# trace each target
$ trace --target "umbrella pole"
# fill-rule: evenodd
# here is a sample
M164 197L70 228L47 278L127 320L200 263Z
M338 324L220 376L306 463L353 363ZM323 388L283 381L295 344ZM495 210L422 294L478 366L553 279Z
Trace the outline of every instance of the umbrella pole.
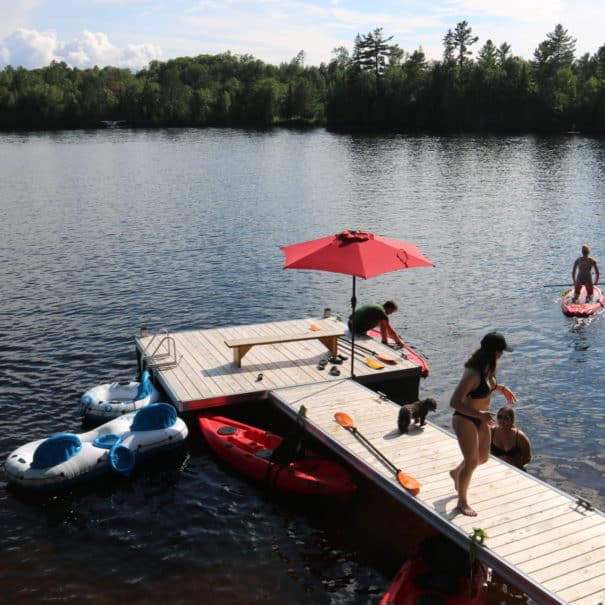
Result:
M351 328L351 377L354 378L355 377L354 370L354 366L355 328L355 319L356 297L355 293L356 287L356 278L353 274L353 286L351 302L352 311Z

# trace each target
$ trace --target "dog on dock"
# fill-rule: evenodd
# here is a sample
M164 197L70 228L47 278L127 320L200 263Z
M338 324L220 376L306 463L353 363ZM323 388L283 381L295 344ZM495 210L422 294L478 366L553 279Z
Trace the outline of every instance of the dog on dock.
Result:
M398 428L400 433L406 433L412 420L420 426L424 426L426 423L426 417L429 411L435 411L437 407L437 401L432 398L425 398L427 399L420 400L407 404L401 406L398 416Z

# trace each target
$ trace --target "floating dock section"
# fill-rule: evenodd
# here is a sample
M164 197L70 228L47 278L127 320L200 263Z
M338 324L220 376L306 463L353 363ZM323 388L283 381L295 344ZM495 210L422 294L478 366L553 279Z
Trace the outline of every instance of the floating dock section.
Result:
M465 517L456 510L457 497L449 471L462 459L456 438L428 421L422 428L412 424L407 434L400 434L397 428L398 405L391 399L401 402L417 400L421 369L404 357L378 371L364 362L384 345L364 340L355 352L355 378L350 378L350 346L342 323L332 319L305 319L292 321L170 333L164 331L135 338L141 368L148 367L179 411L186 412L248 400L268 399L293 419L303 404L306 409L306 430L337 455L431 525L467 550L475 527L488 533L483 545L478 547L477 556L491 566L503 579L519 588L540 604L598 605L605 603L605 515L589 503L566 494L494 457L475 471L468 497L479 516ZM352 418L358 431L398 468L421 482L420 492L414 496L401 487L392 471L345 429L334 421L334 414L342 411ZM335 357L341 361L321 368L320 361ZM339 375L329 374L330 367L338 367Z
M249 400L267 398L269 391L288 386L337 380L351 375L351 346L344 323L334 318L324 319L305 319L169 333L164 330L152 335L143 334L135 339L140 365L151 369L155 380L164 390L180 412L185 412ZM386 346L361 336L356 342L354 369L356 381L382 391L397 402L414 401L418 395L421 372L419 365ZM377 352L388 354L394 361L378 370L366 364L367 358L374 359ZM336 357L338 364L328 363L321 369L319 362Z

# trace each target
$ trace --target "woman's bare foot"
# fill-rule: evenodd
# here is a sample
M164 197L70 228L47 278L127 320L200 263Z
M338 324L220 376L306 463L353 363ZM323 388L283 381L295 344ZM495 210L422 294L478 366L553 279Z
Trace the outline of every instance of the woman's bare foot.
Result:
M468 516L473 517L477 516L477 512L466 503L464 503L458 502L457 508L459 509L462 514Z
M458 491L458 473L455 472L455 469L451 470L449 472L450 477L453 479L456 491Z

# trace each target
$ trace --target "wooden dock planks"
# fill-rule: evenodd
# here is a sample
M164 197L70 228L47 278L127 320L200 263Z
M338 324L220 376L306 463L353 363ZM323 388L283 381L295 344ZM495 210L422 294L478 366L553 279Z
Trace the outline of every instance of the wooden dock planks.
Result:
M272 391L270 395L281 408L293 417L301 405L307 407L308 430L366 475L384 487L405 505L462 545L468 547L468 537L477 526L485 529L488 536L480 555L504 578L519 587L540 603L571 603L579 605L596 605L605 600L605 518L602 512L579 507L572 498L541 481L493 457L475 471L468 498L479 514L473 518L460 515L456 509L456 494L448 471L460 461L461 457L455 437L429 423L423 428L410 428L408 434L400 435L397 429L398 406L382 399L374 392L348 379L327 384L307 385ZM350 415L359 431L399 468L422 483L420 494L414 498L398 485L393 474L347 431L335 423L333 414L340 411Z
M241 367L234 363L233 352L224 341L249 338L269 339L285 335L295 335L311 330L311 325L321 328L329 335L345 329L344 324L333 318L327 319L310 318L257 324L175 332L141 337L135 339L137 350L146 363L152 368L155 377L181 412L234 401L238 399L265 398L270 390L295 385L337 380L350 375L350 343L343 339L338 340L338 353L346 358L337 368L340 372L339 376L330 375L330 363L322 370L318 369L318 361L331 357L325 346L317 339L256 345L247 352ZM380 370L371 369L361 361L369 354L357 349L355 363L357 377L384 375L396 377L401 374L419 374L418 365L400 357L395 365L389 365ZM173 340L176 350L176 364L172 367L154 366L149 354L160 344L162 334ZM310 332L315 336L321 334L321 330ZM384 345L372 343L377 350Z

